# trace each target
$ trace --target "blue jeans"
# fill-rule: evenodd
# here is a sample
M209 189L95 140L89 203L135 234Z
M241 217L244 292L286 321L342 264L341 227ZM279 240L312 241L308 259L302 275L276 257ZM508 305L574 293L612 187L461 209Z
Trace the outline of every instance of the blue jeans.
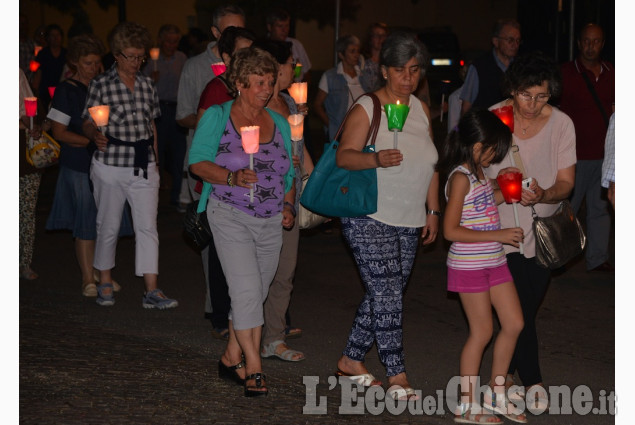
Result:
M362 362L375 341L380 359L387 370L387 376L393 376L405 372L404 357L402 342L402 328L403 294L413 265L421 229L415 228L389 226L366 216L354 218L342 218L342 231L347 242L351 248L367 293L358 308L347 343L343 354L353 360Z
M609 260L609 250L611 219L606 196L602 193L601 178L602 160L579 160L576 164L575 186L571 198L572 206L577 215L583 200L586 200L586 221L587 243L585 255L587 270L591 270Z

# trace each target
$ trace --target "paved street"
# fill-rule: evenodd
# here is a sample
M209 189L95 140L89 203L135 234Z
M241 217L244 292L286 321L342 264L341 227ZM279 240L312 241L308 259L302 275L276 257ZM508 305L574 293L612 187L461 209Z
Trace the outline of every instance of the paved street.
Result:
M47 232L43 229L50 205L57 171L49 170L44 178L38 207L36 240L33 267L41 276L35 282L20 281L20 424L196 424L203 423L332 424L341 423L372 424L395 423L448 424L453 420L447 405L431 404L396 415L385 409L378 415L371 414L373 403L366 404L364 414L338 414L344 398L340 386L329 387L328 378L334 371L356 309L363 293L356 269L337 228L332 234L310 231L302 234L296 280L291 309L294 325L303 328L303 337L288 341L291 347L305 352L307 359L299 364L263 359L270 391L268 398L248 399L242 396L242 388L218 379L217 362L225 345L210 336L211 326L203 317L204 295L203 275L198 252L186 242L181 225L182 216L167 204L163 190L159 214L160 250L160 287L181 304L169 312L142 309L143 280L134 276L134 241L130 238L120 240L114 277L123 287L112 308L103 308L81 295L79 270L76 264L72 239L68 232ZM587 273L581 260L553 278L538 317L543 375L547 385L588 386L596 408L602 408L601 403L615 387L614 346L615 327L614 276ZM468 331L457 297L446 293L445 260L447 246L441 239L430 249L419 251L405 299L404 342L409 379L429 403L438 403L437 391L445 390L451 377L458 374L459 355ZM613 415L546 414L528 417L534 424L613 424ZM303 406L316 407L309 399L302 377L318 377L317 397L326 397L325 414L303 415ZM373 347L366 362L370 371L385 382L384 370ZM491 343L484 358L481 376L489 375Z

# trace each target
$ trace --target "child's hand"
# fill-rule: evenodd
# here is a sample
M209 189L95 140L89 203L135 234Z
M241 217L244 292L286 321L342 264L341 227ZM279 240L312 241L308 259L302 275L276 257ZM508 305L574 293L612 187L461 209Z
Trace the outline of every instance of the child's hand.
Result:
M498 231L500 237L499 237L498 241L504 244L511 245L515 247L519 247L519 243L522 242L524 236L522 228L518 227L510 228L502 229Z

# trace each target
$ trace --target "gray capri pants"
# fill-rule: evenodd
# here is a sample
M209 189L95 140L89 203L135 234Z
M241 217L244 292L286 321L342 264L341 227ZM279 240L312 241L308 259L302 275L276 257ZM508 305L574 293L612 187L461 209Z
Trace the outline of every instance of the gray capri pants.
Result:
M214 243L227 281L231 305L229 319L232 320L234 329L239 330L255 328L264 324L263 304L267 298L269 287L277 270L282 243L282 213L269 218L257 218L247 214L227 204L210 197L207 208L207 216L214 238Z

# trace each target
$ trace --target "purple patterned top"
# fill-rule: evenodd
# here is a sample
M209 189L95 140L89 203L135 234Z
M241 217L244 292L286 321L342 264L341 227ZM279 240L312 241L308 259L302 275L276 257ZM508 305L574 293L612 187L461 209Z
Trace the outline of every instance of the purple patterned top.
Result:
M277 126L274 130L273 139L266 143L261 143L258 152L254 154L254 168L259 180L254 186L254 202L250 203L249 198L250 190L242 187L232 187L225 185L215 185L211 196L215 199L230 205L252 216L259 218L269 218L282 212L284 201L284 176L290 167L290 160L285 149L282 136ZM220 142L215 162L218 165L234 171L244 168L249 168L249 155L244 153L240 134L235 128L230 117Z

